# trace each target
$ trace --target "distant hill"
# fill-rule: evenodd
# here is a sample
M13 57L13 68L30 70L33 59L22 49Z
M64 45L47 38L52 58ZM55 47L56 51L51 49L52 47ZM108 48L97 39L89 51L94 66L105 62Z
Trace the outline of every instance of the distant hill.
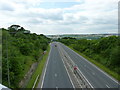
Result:
M98 39L102 37L114 36L118 36L118 34L114 34L116 33L112 34L70 34L56 35L45 35L48 37L52 39L64 38L65 37L70 37L78 39Z

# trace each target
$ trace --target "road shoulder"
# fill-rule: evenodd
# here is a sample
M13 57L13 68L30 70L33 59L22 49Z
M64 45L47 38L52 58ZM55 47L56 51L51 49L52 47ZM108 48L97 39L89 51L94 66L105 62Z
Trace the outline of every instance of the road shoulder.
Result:
M50 46L50 51L48 55L47 59L43 68L42 73L40 77L39 82L37 86L37 88L42 88L43 86L44 79L46 72L47 66L48 64L51 51L52 48Z

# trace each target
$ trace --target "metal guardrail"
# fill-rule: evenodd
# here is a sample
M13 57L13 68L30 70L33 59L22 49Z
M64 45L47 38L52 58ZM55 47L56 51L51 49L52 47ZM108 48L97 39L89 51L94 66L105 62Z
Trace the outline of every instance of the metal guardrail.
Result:
M85 88L93 88L86 78L85 78L79 69L78 69L76 73L76 74L81 81L82 82L81 85L82 83L81 87L82 86Z
M32 89L34 89L38 80L39 76L40 75L38 75L33 85Z
M78 80L81 87L82 88L89 88L91 90L94 88L92 86L82 73L79 69L79 67L76 71L76 74L74 71L74 66L77 66L72 60L64 49L61 48L62 53L63 51L63 56L67 59L65 59L67 63L68 63L74 74Z

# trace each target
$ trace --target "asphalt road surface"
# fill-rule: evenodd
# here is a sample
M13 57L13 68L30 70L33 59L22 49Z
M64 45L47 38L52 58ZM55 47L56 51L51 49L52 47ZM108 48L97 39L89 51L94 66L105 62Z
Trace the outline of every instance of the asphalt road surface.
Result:
M68 54L73 61L78 67L83 74L93 87L94 88L120 88L120 86L116 80L115 80L107 74L91 63L87 60L81 56L79 55L75 52L69 48L64 45L65 44L58 43Z
M63 63L61 58L57 47L55 47L55 43L52 43L51 46L51 52L49 56L47 65L46 69L45 76L43 76L42 84L43 82L43 84L42 88L73 88L73 87L68 75Z
M120 88L119 86L120 86L117 81L107 74L97 67L81 56L79 55L75 52L63 44L62 44L58 42L54 42L52 43L51 44L51 49L44 72L41 82L38 86L40 86L42 88L74 88L74 85L73 85L69 75L67 72L67 71L62 60L62 58L59 52L59 49L61 49L62 47L65 51L73 61L78 67L82 73L86 78L92 86L94 88ZM54 45L57 45L57 48L56 46ZM58 49L58 45L59 47Z

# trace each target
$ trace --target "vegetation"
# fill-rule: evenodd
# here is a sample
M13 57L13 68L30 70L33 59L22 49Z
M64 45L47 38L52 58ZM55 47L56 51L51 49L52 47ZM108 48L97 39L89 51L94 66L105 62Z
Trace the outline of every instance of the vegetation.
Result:
M0 83L2 83L2 31L0 29Z
M39 77L37 81L35 86L37 86L38 82L40 79L39 79L41 75L42 73L43 68L47 59L49 53L50 47L49 48L48 46L47 51L41 61L39 62L38 67L35 72L32 76L27 86L27 88L29 88L33 87L34 84L37 77L38 75Z
M38 62L39 57L42 56L44 50L45 51L47 48L49 43L48 43L50 39L49 39L45 36L41 34L42 35L38 35L34 33L32 35L29 31L27 32L24 31L28 31L23 28L23 27L19 29L16 30L16 28L9 27L9 29L8 30L4 29L2 29L2 83L6 86L7 86L11 88L15 88L19 86L19 83L21 80L25 75L28 71L33 62ZM9 67L10 84L9 86L8 79L8 69Z
M120 76L119 78L120 72L120 60L119 62L120 58L120 42L119 37L115 36L112 36L108 37L104 37L96 40L92 40L82 39L78 40L74 38L68 38L70 37L59 39L59 41L70 47L86 58L98 66L105 71L110 74L117 79L120 80Z

